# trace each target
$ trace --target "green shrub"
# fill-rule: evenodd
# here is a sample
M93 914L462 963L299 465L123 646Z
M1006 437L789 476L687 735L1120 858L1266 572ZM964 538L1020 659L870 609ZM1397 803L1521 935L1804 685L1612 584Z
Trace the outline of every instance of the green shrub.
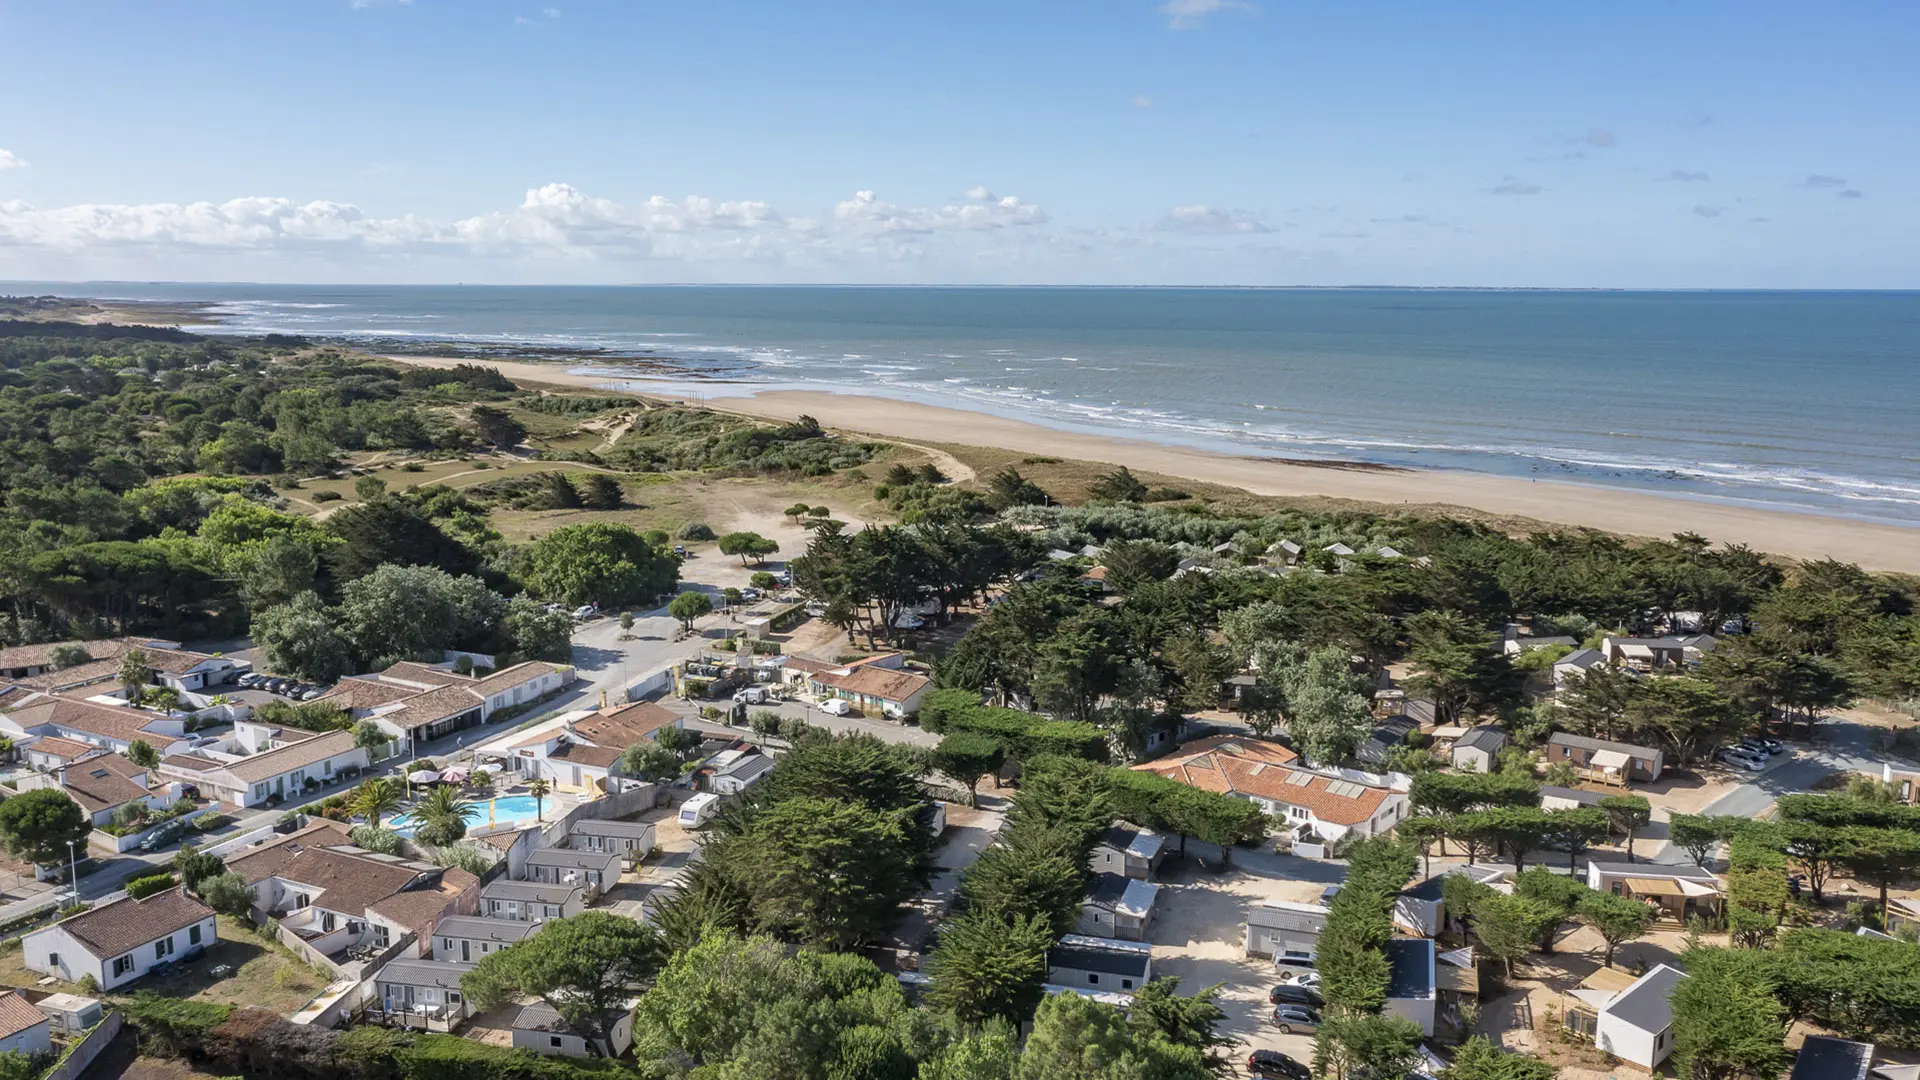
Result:
M120 1006L127 1018L150 1039L156 1039L180 1056L198 1051L204 1044L207 1035L226 1020L232 1011L229 1005L186 1000L142 990Z
M314 503L327 502L340 500L344 497L338 492L330 490L320 490L313 493L310 498Z
M678 537L681 541L697 542L714 540L716 535L713 529L708 524L695 522L685 525L679 530Z
M126 891L129 897L137 900L170 889L175 883L174 876L169 870L135 877L126 882Z

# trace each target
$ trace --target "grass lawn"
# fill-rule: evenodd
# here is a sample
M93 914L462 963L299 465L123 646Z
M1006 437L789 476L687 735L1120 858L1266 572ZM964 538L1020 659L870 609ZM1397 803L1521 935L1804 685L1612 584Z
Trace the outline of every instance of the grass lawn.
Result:
M219 941L168 982L149 977L117 988L106 996L109 1000L147 989L172 997L234 1005L252 1005L289 1015L327 984L325 979L276 942L224 914L217 917ZM24 969L24 952L15 941L0 957L0 985L80 992L77 985L59 982L39 987L42 974ZM230 977L215 980L211 969L224 964L234 969Z

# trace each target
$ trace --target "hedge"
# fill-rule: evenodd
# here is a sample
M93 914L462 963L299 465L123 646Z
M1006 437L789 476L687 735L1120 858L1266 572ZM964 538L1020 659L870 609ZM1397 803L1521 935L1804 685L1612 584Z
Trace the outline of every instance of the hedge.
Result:
M222 1004L199 1002L164 996L149 990L141 990L120 1006L127 1018L149 1037L157 1038L177 1053L184 1054L196 1052L205 1045L207 1036L230 1017L233 1007Z
M134 877L127 882L125 888L129 897L138 900L172 888L175 884L174 875L169 871L160 872Z
M1099 761L1108 760L1108 746L1105 734L1094 725L1079 722L1051 720L1037 714L1011 709L981 705L978 695L964 690L939 690L927 695L920 708L919 721L923 728L934 733L971 733L996 739L1007 748L1010 757L1018 760L1050 753Z

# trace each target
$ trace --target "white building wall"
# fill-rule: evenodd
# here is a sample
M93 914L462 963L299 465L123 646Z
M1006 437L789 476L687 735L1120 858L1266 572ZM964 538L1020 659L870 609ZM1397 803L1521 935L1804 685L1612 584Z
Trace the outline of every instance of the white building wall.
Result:
M50 1053L52 1048L49 1022L43 1021L38 1024L4 1038L0 1038L0 1052L18 1052L30 1055Z
M210 947L218 940L215 920L210 917L193 927L184 928L167 937L144 943L130 952L113 957L96 957L77 939L57 925L25 936L22 940L24 967L74 983L87 974L92 974L103 991L137 980L159 963L178 959L194 947ZM119 974L114 973L114 962L120 956L128 957L129 962ZM161 942L168 942L163 952L159 947Z
M1671 1054L1672 1042L1669 1032L1650 1033L1626 1023L1620 1019L1603 1011L1599 1014L1596 1026L1595 1043L1598 1049L1648 1070L1652 1069Z
M1434 1030L1436 1001L1432 996L1418 999L1388 998L1384 1004L1384 1012L1389 1015L1396 1015L1409 1020L1420 1026L1423 1034L1432 1037Z

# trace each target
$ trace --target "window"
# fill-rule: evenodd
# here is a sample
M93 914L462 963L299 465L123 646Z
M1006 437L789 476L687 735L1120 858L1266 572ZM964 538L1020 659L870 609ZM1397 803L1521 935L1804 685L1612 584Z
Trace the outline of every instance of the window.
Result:
M1133 979L1122 978L1121 983L1123 989L1132 989L1133 985Z
M321 914L321 929L323 933L330 933L335 929L336 921L335 914L330 911L323 911Z
M389 931L387 926L383 924L373 924L374 939L376 947L384 949L389 945Z
M561 1048L563 1044L563 1041L561 1037L557 1035L550 1035L550 1048Z
M294 910L298 910L306 907L309 903L309 897L305 894L296 893L294 897Z
M453 948L453 939L449 937L443 937L441 940L441 949L450 952Z
M1289 817L1295 820L1305 820L1309 819L1311 815L1308 809L1301 807L1289 807Z
M199 945L202 941L202 927L197 924L189 928L189 941L190 945Z
M47 962L49 966L56 967L60 965L59 953L49 953Z
M447 993L447 1001L451 1004L461 1004L461 997L459 992L449 990Z
M1089 985L1098 985L1099 978L1097 974L1089 974L1088 979L1089 981Z
M173 953L174 949L174 944L172 938L168 937L161 940L155 943L155 960L163 959Z
M112 973L116 978L132 970L135 965L133 954L127 954L114 959L112 963ZM57 961L57 957L53 958Z

